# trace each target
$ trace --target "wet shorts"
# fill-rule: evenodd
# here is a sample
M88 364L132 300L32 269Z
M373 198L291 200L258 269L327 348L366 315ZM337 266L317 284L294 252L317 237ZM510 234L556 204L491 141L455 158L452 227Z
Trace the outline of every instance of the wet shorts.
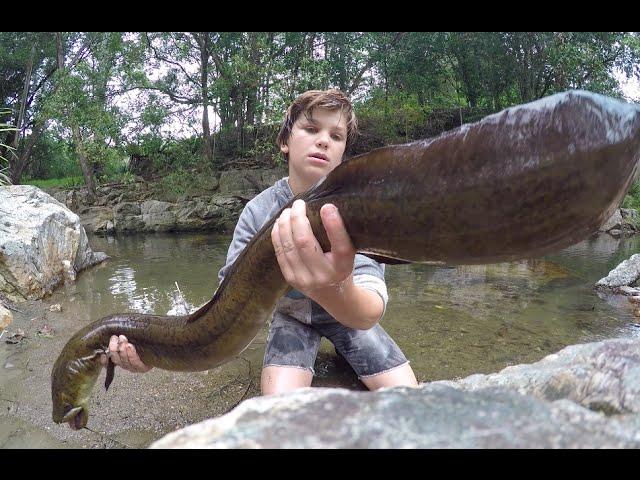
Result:
M336 350L351 366L360 378L376 375L408 363L408 360L394 341L379 324L368 330L359 330L346 327L327 315L313 320L311 324L305 324L284 313L276 311L270 325L263 366L283 366L303 368L315 373L313 368L322 337L326 337L335 346Z

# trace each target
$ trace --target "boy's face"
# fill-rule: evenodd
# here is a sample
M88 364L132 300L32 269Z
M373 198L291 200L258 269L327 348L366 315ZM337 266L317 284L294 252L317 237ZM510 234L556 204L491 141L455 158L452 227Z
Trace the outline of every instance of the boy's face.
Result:
M333 170L336 166L340 164L346 147L347 131L346 115L340 110L329 110L317 107L308 118L304 113L300 115L293 125L287 144L280 147L282 152L288 154L289 174L289 181L294 194L300 193L311 187L321 178Z

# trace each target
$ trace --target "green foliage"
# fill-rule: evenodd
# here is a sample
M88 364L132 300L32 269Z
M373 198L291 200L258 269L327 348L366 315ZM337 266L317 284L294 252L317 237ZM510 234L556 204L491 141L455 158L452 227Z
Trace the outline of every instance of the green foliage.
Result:
M84 181L82 176L69 176L69 177L46 179L25 179L22 183L26 185L32 185L36 186L41 189L56 188L67 189L83 185Z
M161 173L180 168L187 168L196 166L204 163L204 159L202 153L202 139L198 137L174 140L175 139L166 140L157 135L147 134L140 137L138 143L130 143L125 147L126 153L130 156L135 156L148 157L152 163L154 171Z
M64 178L69 177L81 176L81 170L76 158L72 145L66 141L46 132L36 143L31 154L31 162L26 172L27 176L32 179Z
M214 187L212 180L214 177L214 172L211 168L205 167L187 169L179 168L169 172L151 186L154 198L157 198L166 201L174 202L186 195L204 195L213 193Z
M621 206L624 208L632 208L640 210L640 180L636 180L631 186L624 199Z
M9 170L8 164L8 160L4 157L0 155L0 186L5 185L11 184L11 180L8 176ZM0 133L5 132L12 131L16 131L17 129L9 124L0 122ZM0 149L6 150L10 154L12 154L14 149L7 145L0 143ZM0 110L0 116L6 115L11 112L8 110Z
M175 174L167 179L174 191L182 190L187 171L229 168L241 161L244 166L266 166L282 161L274 140L285 109L296 95L308 89L341 88L354 99L362 134L354 147L356 154L382 145L431 136L500 109L571 88L581 88L619 97L614 69L640 78L640 34L624 32L171 32L149 33L91 32L0 32L0 104L11 108L7 119L0 120L19 127L17 158L32 151L24 174L32 178L79 176L79 154L83 151L99 182L130 178L125 161L134 154L150 159L155 174ZM189 138L178 139L165 128L171 124L193 132ZM32 150L28 150L29 136L44 124L46 128ZM203 110L208 105L210 136L205 143ZM13 132L0 131L0 143L13 144ZM58 69L58 46L64 58L64 68ZM19 122L22 101L26 101L23 117ZM0 167L6 173L6 161Z
M183 169L179 169L169 173L162 178L160 182L160 188L168 192L178 195L182 195L188 191L196 179L194 173Z

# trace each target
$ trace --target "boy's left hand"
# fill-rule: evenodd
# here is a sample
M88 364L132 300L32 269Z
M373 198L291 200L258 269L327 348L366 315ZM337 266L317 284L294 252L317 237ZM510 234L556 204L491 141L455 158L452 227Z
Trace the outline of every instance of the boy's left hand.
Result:
M314 291L338 285L351 275L354 265L356 251L346 230L342 218L333 204L324 204L319 212L331 246L331 252L324 253L313 233L306 212L306 206L303 200L296 200L290 209L285 209L272 228L271 236L277 259L285 280L293 287L312 298Z

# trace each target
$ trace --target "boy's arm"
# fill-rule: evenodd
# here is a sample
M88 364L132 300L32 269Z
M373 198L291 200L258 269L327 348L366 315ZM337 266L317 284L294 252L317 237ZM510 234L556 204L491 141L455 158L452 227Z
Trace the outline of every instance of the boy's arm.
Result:
M361 287L354 283L352 274L356 252L336 208L329 204L323 206L320 212L323 224L331 244L331 252L323 253L311 229L306 213L306 207L303 201L299 200L293 204L291 209L286 209L275 223L272 232L272 239L278 262L286 281L291 285L318 303L339 322L351 328L366 329L373 327L381 317L384 311L384 303L380 295L370 289Z
M308 296L320 305L338 321L347 327L364 330L371 328L380 320L384 311L384 304L382 298L376 293L371 290L360 287L353 282L353 276L351 275L339 285L313 291Z

